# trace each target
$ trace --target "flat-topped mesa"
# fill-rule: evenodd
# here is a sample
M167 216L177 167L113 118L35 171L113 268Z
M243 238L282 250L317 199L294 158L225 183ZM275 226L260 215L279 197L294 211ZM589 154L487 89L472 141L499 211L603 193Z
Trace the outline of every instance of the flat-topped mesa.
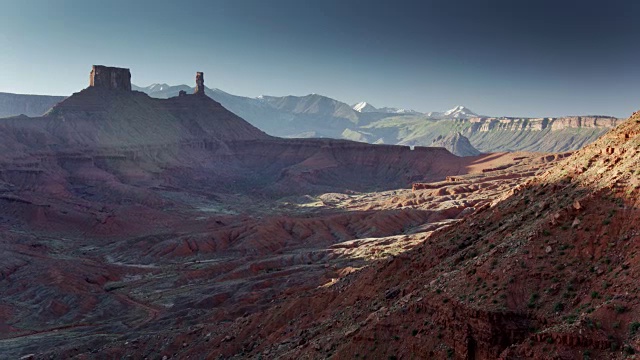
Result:
M197 95L203 96L205 95L204 76L203 72L197 72L196 75L196 85L194 94Z
M90 87L97 87L118 90L132 91L130 70L125 68L109 67L101 65L93 65L90 75Z

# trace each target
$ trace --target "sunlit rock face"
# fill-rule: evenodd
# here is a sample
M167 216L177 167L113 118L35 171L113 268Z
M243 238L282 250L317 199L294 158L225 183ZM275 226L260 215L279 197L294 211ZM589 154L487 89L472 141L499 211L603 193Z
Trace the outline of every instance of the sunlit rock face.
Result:
M90 87L98 87L119 90L132 91L131 82L131 75L130 70L125 68L109 67L101 65L93 65L90 75Z
M204 96L205 94L204 76L203 72L197 72L196 75L196 85L195 92L193 92L197 95Z

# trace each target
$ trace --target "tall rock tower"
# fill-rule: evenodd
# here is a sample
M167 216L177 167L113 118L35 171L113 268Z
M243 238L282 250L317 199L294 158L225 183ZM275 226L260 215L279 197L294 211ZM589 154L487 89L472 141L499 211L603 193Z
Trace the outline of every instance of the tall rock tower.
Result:
M131 75L130 70L125 68L109 67L101 65L93 65L90 75L90 87L98 87L119 90L132 91L131 82Z
M203 72L197 72L196 75L196 85L194 94L196 95L205 96L204 76Z

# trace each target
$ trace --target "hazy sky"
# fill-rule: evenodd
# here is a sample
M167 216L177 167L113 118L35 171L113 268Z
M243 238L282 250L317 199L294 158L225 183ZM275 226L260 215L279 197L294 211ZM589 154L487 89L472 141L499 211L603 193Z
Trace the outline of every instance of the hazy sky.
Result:
M144 86L154 83L193 84L196 71L204 71L207 86L246 96L320 93L350 103L367 101L378 107L393 106L426 111L444 110L460 103L483 115L550 116L577 114L607 114L624 117L640 107L640 2L633 0L582 1L544 0L416 0L236 0L180 1L0 0L0 92L67 95L86 87L92 63L131 68L133 84Z

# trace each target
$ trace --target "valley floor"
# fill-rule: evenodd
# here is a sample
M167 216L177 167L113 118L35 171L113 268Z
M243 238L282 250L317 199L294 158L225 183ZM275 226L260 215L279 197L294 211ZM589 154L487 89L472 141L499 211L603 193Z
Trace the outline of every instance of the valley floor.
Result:
M37 358L109 357L117 355L131 355L136 358L182 357L205 351L231 357L253 349L251 344L228 333L230 325L248 316L257 314L313 289L338 285L342 279L374 263L389 262L428 239L433 233L455 225L466 216L490 207L532 177L545 171L561 157L522 153L488 155L469 167L469 174L449 177L442 182L414 184L414 188L367 193L331 193L295 196L271 199L257 195L221 193L194 194L168 189L159 190L158 195L176 205L159 213L140 211L130 216L146 231L135 236L106 236L56 229L46 231L5 225L0 243L0 290L3 295L0 305L0 348L4 357L13 358L33 354ZM123 224L106 216L99 226L106 235ZM286 316L273 321L287 322Z

